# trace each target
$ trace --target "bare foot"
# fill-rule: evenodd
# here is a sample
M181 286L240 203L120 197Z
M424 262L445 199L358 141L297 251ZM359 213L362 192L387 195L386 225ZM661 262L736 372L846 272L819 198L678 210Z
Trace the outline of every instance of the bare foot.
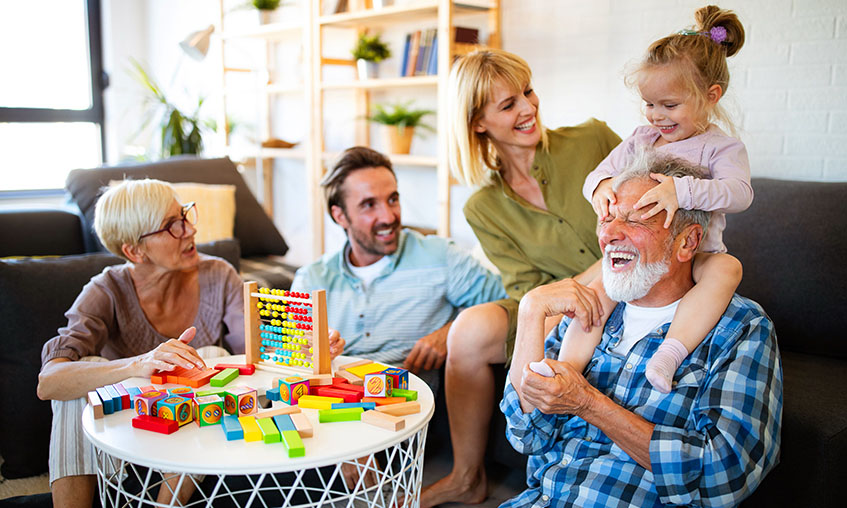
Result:
M487 496L487 479L483 468L477 476L472 474L462 478L459 474L454 472L423 489L420 504L421 508L429 508L446 503L478 504L483 502Z

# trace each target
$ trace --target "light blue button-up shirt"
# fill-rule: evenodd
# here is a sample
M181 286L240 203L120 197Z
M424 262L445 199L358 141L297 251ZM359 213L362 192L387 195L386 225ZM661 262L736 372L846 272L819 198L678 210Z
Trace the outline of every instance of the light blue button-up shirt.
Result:
M296 292L326 289L329 327L337 329L346 341L345 354L353 356L364 356L375 361L396 364L402 363L418 339L435 331L454 318L461 308L500 299L506 297L500 277L490 272L468 253L453 244L453 242L437 236L424 236L414 231L403 228L397 251L388 257L390 261L381 273L366 288L350 269L346 254L348 245L336 253L325 254L321 259L297 270L291 289Z

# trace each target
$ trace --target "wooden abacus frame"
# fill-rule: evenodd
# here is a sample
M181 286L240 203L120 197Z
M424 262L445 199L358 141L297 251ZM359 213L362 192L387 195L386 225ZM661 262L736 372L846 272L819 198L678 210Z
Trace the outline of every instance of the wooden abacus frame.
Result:
M290 300L305 301L301 298L258 293L258 282L251 281L243 283L245 342L245 349L246 363L255 365L260 369L285 373L296 372L300 373L307 372L314 374L331 374L331 359L329 353L328 326L326 312L326 290L318 290L311 292L310 297L312 308L312 366L310 370L303 367L287 366L265 363L260 356L261 339L259 326L261 321L257 304L260 298L276 300Z

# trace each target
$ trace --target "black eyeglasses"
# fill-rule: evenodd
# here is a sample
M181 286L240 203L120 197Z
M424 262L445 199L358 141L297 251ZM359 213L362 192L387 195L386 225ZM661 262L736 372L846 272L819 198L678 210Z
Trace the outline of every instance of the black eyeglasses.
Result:
M163 228L140 236L139 241L145 237L164 232L168 232L174 239L181 239L187 236L188 229L185 224L188 223L193 226L197 224L198 220L198 212L194 202L190 202L182 205L181 212L181 218L172 220Z

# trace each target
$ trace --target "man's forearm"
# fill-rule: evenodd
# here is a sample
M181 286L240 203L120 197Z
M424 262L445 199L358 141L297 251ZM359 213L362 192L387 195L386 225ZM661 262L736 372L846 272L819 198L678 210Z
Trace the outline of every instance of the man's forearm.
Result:
M591 402L579 416L589 423L596 426L640 465L646 469L652 471L649 448L651 438L655 425L636 414L625 409L597 390Z
M519 314L514 351L509 373L511 383L520 396L522 410L526 412L533 410L534 406L530 405L521 394L521 379L524 368L528 363L544 359L544 334L545 312L528 301L523 301L519 308Z

